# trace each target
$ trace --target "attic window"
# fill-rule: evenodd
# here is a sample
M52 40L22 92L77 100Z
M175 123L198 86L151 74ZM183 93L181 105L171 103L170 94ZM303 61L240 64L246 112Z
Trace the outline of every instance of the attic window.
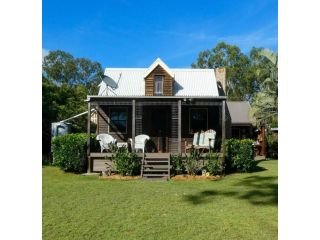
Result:
M154 78L154 95L162 95L163 93L163 80L164 76L159 75L155 75Z

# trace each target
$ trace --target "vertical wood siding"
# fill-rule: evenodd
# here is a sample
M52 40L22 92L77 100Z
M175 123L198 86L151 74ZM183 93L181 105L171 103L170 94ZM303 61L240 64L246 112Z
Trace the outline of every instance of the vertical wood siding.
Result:
M145 79L145 95L148 96L153 96L154 94L154 76L156 75L160 75L164 76L163 85L163 96L173 96L173 79L161 66L157 66Z

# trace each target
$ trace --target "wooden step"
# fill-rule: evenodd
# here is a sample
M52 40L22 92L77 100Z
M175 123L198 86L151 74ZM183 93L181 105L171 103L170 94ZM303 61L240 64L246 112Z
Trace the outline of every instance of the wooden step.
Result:
M167 172L166 174L153 174L147 173L149 174L143 174L144 177L168 177L168 176Z
M144 172L168 172L168 169L144 169Z
M168 166L170 168L173 166L163 165L156 165L150 164L147 164L143 165L143 167L150 168L163 168L168 169Z
M167 163L168 165L168 161L166 160L155 160L145 159L144 162L157 163Z

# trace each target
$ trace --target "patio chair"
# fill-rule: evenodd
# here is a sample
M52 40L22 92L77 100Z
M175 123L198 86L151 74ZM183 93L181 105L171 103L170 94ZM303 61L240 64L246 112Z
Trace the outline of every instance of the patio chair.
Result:
M102 153L104 149L105 150L107 151L109 149L109 145L110 143L114 143L114 144L116 143L116 139L114 139L111 135L107 134L99 134L98 136L97 134L96 140L98 140L100 145L101 151Z
M203 133L203 137L202 139L200 135L200 137L199 146L198 144L197 148L203 150L208 149L209 151L214 148L215 139L216 135L216 132L212 129L210 129Z
M185 152L193 147L196 149L201 150L203 150L202 151L206 149L210 150L214 148L215 139L216 133L214 130L210 129L205 132L202 131L200 134L197 131L194 135L193 141L192 145L186 145L185 143Z
M147 135L139 135L135 137L134 151L136 151L140 149L140 151L141 149L144 155L145 149L145 145L148 140L150 140L150 137Z
M198 145L199 144L199 140L200 136L198 132L195 132L194 135L192 144L187 144L187 141L185 141L185 152L186 154L187 150L191 149L193 147Z

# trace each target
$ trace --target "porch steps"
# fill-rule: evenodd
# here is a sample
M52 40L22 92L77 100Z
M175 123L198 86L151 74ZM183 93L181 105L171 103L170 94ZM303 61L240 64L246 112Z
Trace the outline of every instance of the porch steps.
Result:
M151 154L153 153L147 153L143 161L142 170L142 174L141 174L144 179L153 180L168 180L170 177L170 167L171 169L170 162L170 154L168 153L157 153Z

